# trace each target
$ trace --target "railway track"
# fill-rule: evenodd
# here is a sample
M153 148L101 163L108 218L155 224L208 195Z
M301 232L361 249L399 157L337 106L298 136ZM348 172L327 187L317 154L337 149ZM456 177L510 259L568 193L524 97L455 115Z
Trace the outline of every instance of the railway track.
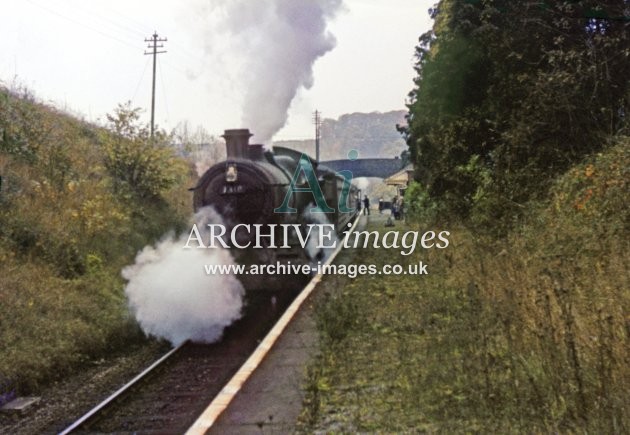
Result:
M203 433L212 425L265 355L321 279L322 275L317 275L296 295L296 289L251 292L258 295L245 316L226 329L223 338L220 342L208 345L186 342L170 351L124 386L63 430L60 435L75 433L157 434L186 433L194 434ZM328 259L326 263L332 262L341 249L341 244ZM356 227L358 218L352 227Z
M147 378L151 372L152 372L170 358L184 346L188 343L186 342L175 347L168 352L152 364L146 369L130 381L85 414L60 433L60 435L66 435L84 426L107 407L115 401L120 399L123 395L127 393L136 385Z
M285 291L262 296L246 316L226 329L223 341L207 345L187 342L173 349L159 359L132 380L64 429L60 434L91 433L141 433L146 434L183 433L191 425L255 349L258 344L293 299L295 292Z

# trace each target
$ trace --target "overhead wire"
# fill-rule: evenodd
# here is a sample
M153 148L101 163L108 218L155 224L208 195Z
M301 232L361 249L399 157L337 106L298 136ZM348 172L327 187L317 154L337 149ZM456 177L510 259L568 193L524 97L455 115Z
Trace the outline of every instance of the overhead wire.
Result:
M58 3L59 7L54 10L32 0L26 0L31 4L50 13L88 29L101 35L133 48L139 50L143 47L141 37L146 37L151 34L154 30L150 30L143 24L125 15L110 7L106 9L129 23L133 23L134 27L103 15L98 14L73 0L73 12L78 12L82 15L90 18L90 20L80 19L73 17L68 13L63 13L59 11L65 3ZM169 41L169 45L180 48L172 52L173 54L189 61L191 60L205 64L206 60L202 56L194 54L176 41ZM111 33L111 29L115 32L121 31L125 33L124 39ZM187 77L189 76L185 71L172 65L168 65ZM91 21L92 25L88 24L87 21ZM108 28L106 32L103 27ZM133 38L133 42L129 41Z
M105 8L110 12L114 14L137 27L137 29L129 27L128 26L103 17L109 21L123 28L126 28L140 36L145 36L155 31L155 29L151 30L144 24L128 16L109 6ZM169 46L174 46L179 48L179 51L173 52L183 56L187 56L189 60L193 59L205 63L205 59L202 57L188 50L185 46L181 45L175 40L169 40Z
M88 9L83 6L84 3L77 2L76 0L72 0L74 10L78 10L83 11L83 13L97 20L101 20L103 22L107 22L121 30L134 35L134 38L138 36L143 36L147 33L135 28L133 28L119 22L107 17L106 15L96 14L93 9Z
M150 58L146 58L145 64L142 74L138 83L131 99L132 103L134 102L136 96L141 85L149 63L150 62Z
M140 50L139 46L134 45L133 44L120 38L88 25L80 21L63 14L59 12L44 6L32 0L27 0L27 2L36 7L61 18L83 27L115 41L121 44L125 45L134 49L135 50Z
M60 12L61 6L56 11L33 0L26 0L32 5L51 14L89 30L138 51L145 47L139 37L144 36L151 32L146 25L128 16L109 6L105 8L123 21L121 21L102 15L98 15L73 0L73 10L75 17L77 12L81 15L90 17L91 21L74 18L70 13ZM190 78L190 73L181 68L178 64L174 64L166 60L160 60L159 63L161 84L167 117L170 118L170 114L162 69L163 64L187 78ZM193 53L175 41L169 40L169 45L179 48L171 52L178 56L183 56L205 64L206 60L201 56ZM149 60L148 58L130 101L135 100L145 75ZM231 100L238 102L233 94L223 95ZM300 136L306 139L311 139L311 136ZM292 139L299 139L293 135ZM112 31L120 34L112 34ZM138 37L138 42L134 41ZM133 43L129 40L133 38Z
M158 60L157 64L160 76L161 87L166 111L167 117L166 121L168 122L170 117L169 109L164 85L165 82L163 78L162 72L161 61Z
M150 29L145 23L138 21L126 15L111 7L111 4L104 7L107 10L118 16L129 24L133 25L139 28L141 33L146 34L150 33L155 29Z

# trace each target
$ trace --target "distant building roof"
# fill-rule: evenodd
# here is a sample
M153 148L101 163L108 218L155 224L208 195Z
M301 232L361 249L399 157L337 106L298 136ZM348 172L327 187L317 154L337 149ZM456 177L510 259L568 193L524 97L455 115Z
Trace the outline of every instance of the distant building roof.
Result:
M409 173L413 170L413 166L414 165L410 164L398 172L385 179L384 181L387 185L400 186L407 186L409 179Z

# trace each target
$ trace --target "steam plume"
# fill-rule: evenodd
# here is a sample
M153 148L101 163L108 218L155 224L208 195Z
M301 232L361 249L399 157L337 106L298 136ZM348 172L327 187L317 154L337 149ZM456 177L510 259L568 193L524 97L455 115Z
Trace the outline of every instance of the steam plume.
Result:
M310 89L313 84L313 66L316 60L335 47L337 41L327 29L327 23L341 8L342 0L205 0L205 12L219 18L218 29L232 38L233 49L230 53L229 66L224 71L233 71L236 64L241 70L239 84L243 91L242 123L256 134L254 141L266 143L285 125L288 117L288 110L299 89Z
M363 191L364 191L370 186L370 182L368 178L364 177L357 177L359 178L355 178L352 180L352 184Z
M305 216L307 224L319 224L312 229L310 238L308 240L305 247L307 255L308 255L312 263L315 264L319 261L325 262L335 250L334 248L325 248L319 247L319 243L321 228L319 225L326 224L330 224L330 222L326 216L326 214L320 211L318 212L311 212L315 204L311 203L308 207ZM326 231L325 234L331 234L332 238L329 240L325 240L324 244L328 246L336 244L338 238L335 231L330 232Z
M205 264L231 264L233 259L227 250L217 249L183 249L189 234L185 234L176 239L172 234L160 242L155 247L147 246L137 255L135 264L124 268L122 274L129 281L125 290L130 306L144 332L149 335L169 340L172 344L177 345L188 339L207 343L215 341L221 337L224 328L240 317L243 303L242 299L244 292L242 285L233 275L207 275L204 268ZM207 227L207 223L220 223L220 216L212 208L203 208L194 217L200 232ZM205 241L208 236L201 233Z

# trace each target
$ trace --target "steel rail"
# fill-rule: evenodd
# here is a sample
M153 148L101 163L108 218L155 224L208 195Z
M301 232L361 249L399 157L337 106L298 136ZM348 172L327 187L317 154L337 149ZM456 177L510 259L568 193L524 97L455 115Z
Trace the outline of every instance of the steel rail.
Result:
M76 430L82 426L110 404L119 398L133 386L145 377L183 347L187 342L187 341L180 344L172 349L153 363L139 374L105 399L69 426L59 433L59 435L66 435Z
M247 360L228 382L209 405L188 430L186 434L198 434L203 433L212 426L218 417L226 408L244 383L258 366L302 305L323 277L321 274L317 274L310 281L267 334ZM101 411L117 399L183 347L187 341L173 348L150 366L58 434L67 435L84 425ZM344 237L339 245L327 259L325 265L331 264L342 249ZM345 236L352 234L360 219L359 215Z
M276 323L259 344L259 345L197 419L186 431L186 435L203 435L208 431L228 406L245 383L258 367L299 310L302 305L308 298L322 278L323 274L317 274L309 282L282 315ZM342 250L344 241L354 230L358 224L361 216L359 215L345 235L336 249L327 259L324 265L330 265Z

